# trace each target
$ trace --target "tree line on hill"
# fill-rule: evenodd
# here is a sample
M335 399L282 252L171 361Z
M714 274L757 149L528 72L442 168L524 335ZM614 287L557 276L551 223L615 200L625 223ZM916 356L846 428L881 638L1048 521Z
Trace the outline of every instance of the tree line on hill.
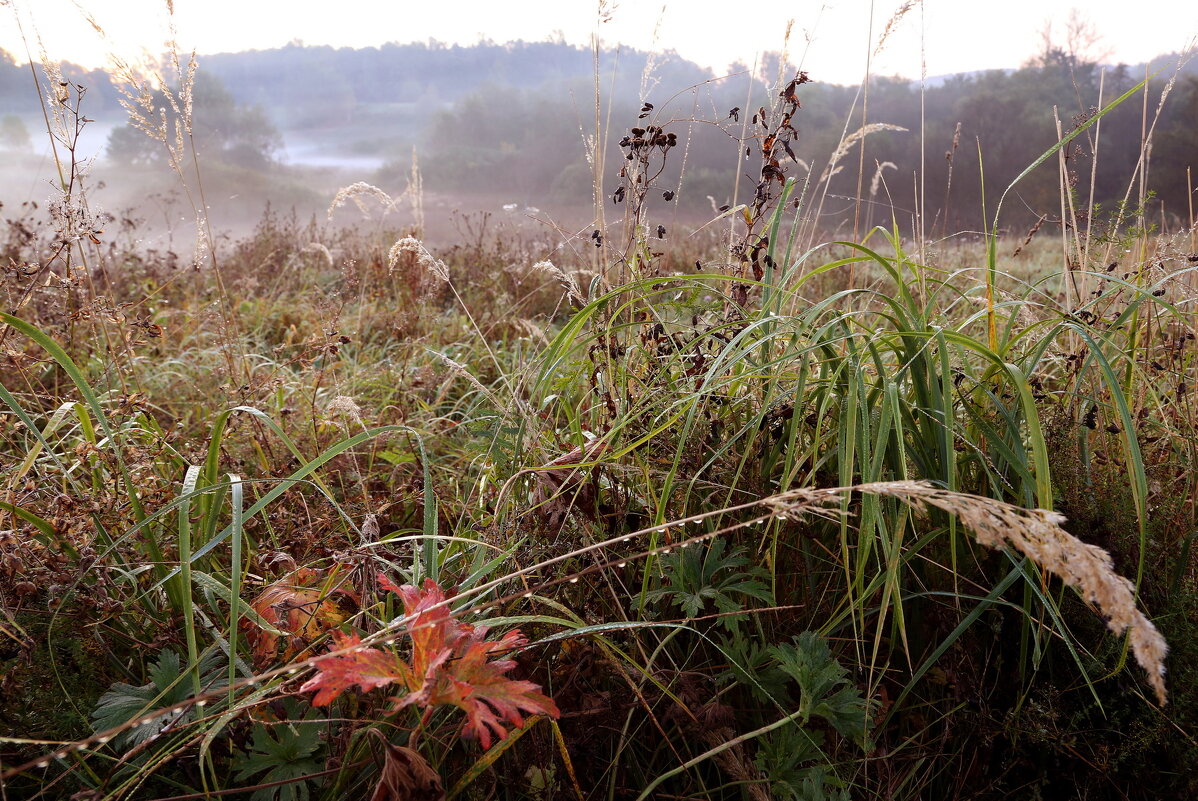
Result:
M591 194L590 149L594 147L594 62L590 50L551 41L462 47L431 42L358 49L302 46L203 56L195 93L197 138L203 157L258 170L284 169L273 159L281 137L303 134L388 162L372 179L382 184L403 182L416 147L426 190L449 193L510 194L513 201L531 204L586 203ZM1019 68L953 76L928 83L874 76L866 89L820 83L818 65L811 65L812 82L799 88L798 145L783 167L800 180L832 173L824 209L830 224L860 217L859 196L869 223L911 227L921 209L926 232L981 229L984 209L992 213L1005 186L1064 134L1092 118L1101 107L1145 79L1145 66L1106 66L1047 41L1041 55ZM616 142L633 126L655 123L679 136L658 181L684 207L699 211L743 199L760 175L741 137L755 133L752 116L771 105L770 82L794 70L770 56L755 73L741 64L722 77L674 54L609 49L601 54L598 77L604 98L601 119L612 124L604 149L611 192L623 156ZM1152 194L1146 218L1170 226L1185 225L1194 205L1192 167L1198 166L1198 74L1191 65L1177 74L1162 57L1144 95L1129 98L1066 148L1065 183L1081 204L1091 196L1091 165L1098 160L1092 186L1102 223L1121 203L1140 163L1142 137L1153 127L1147 185ZM1055 157L1030 174L1004 208L1004 218L1012 227L1061 216L1061 170ZM29 108L32 83L28 68L0 50L0 118ZM66 66L63 74L88 87L87 112L98 118L118 112L117 92L104 73ZM129 127L114 130L108 156L132 164L155 161L158 150ZM845 136L877 122L886 125L861 139L833 165L828 164ZM1152 127L1161 94L1172 80L1168 101ZM1 127L13 139L21 138L11 120ZM740 172L740 198L731 197ZM653 106L647 117L639 117L645 102Z

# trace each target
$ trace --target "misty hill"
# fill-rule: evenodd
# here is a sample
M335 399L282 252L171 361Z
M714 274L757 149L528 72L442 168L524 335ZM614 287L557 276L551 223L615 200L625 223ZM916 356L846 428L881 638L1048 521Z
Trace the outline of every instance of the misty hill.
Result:
M277 49L204 56L204 68L224 81L240 101L269 107L283 127L323 127L340 122L338 118L357 113L367 104L388 107L396 105L436 108L451 104L485 83L530 90L591 77L593 59L589 51L561 43L545 42L486 43L465 47L432 41L427 43L395 44L359 49L293 44ZM648 55L625 51L621 56L623 71L640 71ZM604 54L605 67L611 69L611 54Z
M592 104L593 56L589 50L559 42L482 43L465 47L432 41L357 49L293 44L277 49L204 56L203 69L222 80L240 103L262 105L279 128L301 140L360 155L406 155L418 143L439 111L451 108L480 90L525 93L554 103L573 94L582 110ZM672 91L713 78L710 72L672 53L656 56L638 50L604 51L599 62L604 86L633 103L639 99L641 77L647 63L653 62L655 80ZM476 120L473 125L482 135L489 128L486 120Z
M358 49L302 46L202 56L196 114L204 159L279 180L291 164L330 164L394 190L404 187L415 147L427 191L492 205L496 196L531 205L586 204L592 190L587 138L595 129L592 52L560 42L482 43L468 47L429 42ZM870 222L889 223L890 208L898 211L900 226L912 225L917 196L923 198L926 225L946 230L980 227L983 203L992 210L1003 187L1057 139L1057 118L1066 132L1142 79L1144 66L1102 67L1049 47L1041 57L1020 68L951 76L930 81L921 102L919 86L908 79L877 77L871 81L868 118L863 118L859 88L814 82L802 87L795 163L783 165L795 177L836 170L820 208L832 224L848 211L859 190L887 211ZM682 143L658 181L676 191L678 205L699 212L731 201L739 173L741 201L752 190L759 167L746 157L741 135L754 136L753 113L772 104L769 81L788 71L768 59L758 74L717 75L678 56L623 49L600 54L605 120L611 119L605 180L613 189L623 154L616 146L622 131L640 123L641 102L655 105L647 119L676 133ZM1198 162L1192 132L1198 124L1198 80L1191 67L1177 80L1156 131L1149 182L1156 194L1150 218L1168 222L1188 215L1187 168ZM1125 196L1138 160L1142 104L1138 96L1104 118L1097 152L1090 136L1081 137L1066 151L1070 186L1078 192L1089 192L1089 169L1096 155L1095 197L1109 210ZM1054 158L1024 183L1008 208L1012 226L1060 214L1058 166ZM28 68L0 53L0 117L37 111ZM119 121L115 92L104 74L67 66L65 75L89 86L87 112L96 119ZM110 155L129 163L154 160L132 130L117 128L110 140ZM838 143L865 123L889 125L868 135L831 165ZM1168 66L1150 85L1149 110L1155 108L1177 57L1161 56L1151 66Z

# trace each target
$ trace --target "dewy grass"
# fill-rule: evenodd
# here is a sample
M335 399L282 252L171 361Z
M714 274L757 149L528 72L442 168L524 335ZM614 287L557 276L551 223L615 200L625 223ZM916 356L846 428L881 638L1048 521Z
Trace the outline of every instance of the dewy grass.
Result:
M1018 258L991 215L985 243L920 243L913 257L897 224L856 241L819 242L818 211L837 168L883 121L848 132L820 176L795 178L787 151L805 80L785 75L734 155L755 147L764 164L749 202L717 214L715 243L656 231L649 200L671 145L672 110L645 103L624 147L637 163L618 187L603 187L602 111L596 90L595 225L562 248L482 237L468 251L431 248L420 231L340 230L270 217L222 256L224 299L237 298L239 325L209 311L216 274L179 281L160 254L119 253L131 267L102 286L70 281L18 286L6 324L0 394L11 423L0 429L0 451L11 466L0 502L0 625L26 655L7 663L0 718L23 728L0 733L0 774L8 797L165 798L242 791L325 799L381 795L434 772L456 798L483 791L505 798L624 793L712 799L806 795L914 798L962 795L948 777L974 769L987 786L1058 791L1039 771L1046 747L1069 786L1151 785L1162 798L1194 787L1192 777L1147 775L1138 763L1092 767L1131 743L1102 735L1122 726L1180 764L1196 764L1176 733L1192 723L1194 512L1198 489L1191 387L1198 386L1185 247L1140 233L1143 264L1064 266L1036 240ZM531 642L486 664L456 660L449 674L480 684L500 673L541 688L562 713L503 723L508 736L486 749L460 738L461 718L363 692L315 709L300 688L310 679L372 687L371 660L408 665L421 632L396 600L428 578L443 589L457 655L519 627ZM332 205L372 198L389 210L392 196L364 182L339 192ZM1135 701L1122 636L1160 707ZM611 235L602 210L622 188L627 240ZM1064 303L1056 295L1066 268L1083 273L1091 290ZM500 720L505 709L462 702L456 707ZM170 109L190 126L183 88ZM21 243L32 263L49 238ZM1073 251L1101 253L1077 231ZM1172 680L1166 704L1166 634Z

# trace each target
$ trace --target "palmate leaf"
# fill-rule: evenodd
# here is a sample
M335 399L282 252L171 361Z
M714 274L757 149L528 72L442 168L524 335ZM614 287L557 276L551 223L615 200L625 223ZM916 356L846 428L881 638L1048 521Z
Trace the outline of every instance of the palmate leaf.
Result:
M422 590L410 585L401 586L399 594L404 606L407 630L412 642L412 654L411 671L415 682L423 679L426 683L444 662L452 656L454 646L459 639L473 632L473 627L459 622L452 616L445 594L432 579L426 579ZM421 685L413 683L408 689L415 692Z
M290 661L311 642L344 621L348 615L339 607L333 595L344 597L356 606L358 601L355 592L344 587L327 588L325 576L314 570L301 568L265 587L250 605L254 615L245 617L241 623L253 652L255 665L263 668L275 662L280 638L278 632L284 632L286 645L282 657L283 661ZM262 628L255 621L255 616L266 622L271 628Z
M512 660L487 661L496 651L505 652L523 645L526 641L518 631L509 632L497 641L481 640L486 630L478 629L457 660L445 672L447 681L439 681L430 703L451 704L464 710L468 716L462 730L466 736L477 737L484 748L490 748L493 733L498 740L506 736L505 722L517 727L524 723L523 714L549 714L556 718L560 713L554 702L539 691L539 686L532 682L508 679L503 674L516 665Z
M768 778L773 797L781 801L848 801L849 795L842 782L831 769L822 750L824 737L821 731L811 731L798 727L783 727L758 740L758 749L755 764L762 775Z
M689 618L697 617L707 611L709 605L724 615L719 623L730 631L736 631L741 617L733 613L744 611L749 598L772 604L772 595L766 582L767 572L759 566L750 567L746 549L739 546L726 554L727 542L717 538L706 548L691 548L662 557L662 564L666 587L648 592L645 599L651 602L667 600Z
M467 714L461 731L464 737L477 738L484 748L507 735L506 725L520 726L527 714L561 715L555 704L532 682L509 679L505 674L515 666L514 661L500 657L527 642L517 629L497 639L487 639L488 629L456 621L446 603L446 594L429 578L421 589L409 585L399 588L407 619L405 626L413 645L410 663L392 653L362 646L358 635L335 635L336 650L346 652L319 660L316 675L302 686L301 691L318 691L312 702L318 707L330 703L344 691L356 686L364 691L397 683L406 692L394 698L394 710L409 706L427 709L440 705L455 705Z
M717 677L719 682L735 681L746 687L757 702L762 703L786 705L790 703L790 695L787 689L791 679L778 668L768 646L750 637L733 634L722 637L719 648L728 657L728 669Z
M323 766L314 754L323 746L320 735L323 723L310 712L307 716L293 717L283 724L267 727L259 723L253 728L252 747L237 760L238 769L235 778L243 782L259 773L254 782L261 785L287 780L287 784L258 788L249 801L305 801L309 798L308 777L320 771ZM289 698L285 704L290 717L297 714L299 706Z
M148 671L149 683L137 686L117 681L101 696L92 714L93 729L97 732L113 729L143 716L152 716L148 723L127 729L114 737L113 746L119 749L131 748L157 735L167 726L189 721L194 717L194 709L189 706L177 713L161 715L156 712L184 703L192 696L191 682L181 679L185 669L181 656L173 650L163 650ZM219 652L211 651L202 656L199 667L206 686L210 686L217 677L215 673L221 666L217 657Z
M861 744L865 743L869 704L861 695L860 691L849 682L847 672L831 653L826 640L809 631L795 638L793 643L771 646L769 651L778 661L778 667L798 683L800 692L799 708L803 713L802 719L806 720L813 716L821 717L834 727L839 733Z

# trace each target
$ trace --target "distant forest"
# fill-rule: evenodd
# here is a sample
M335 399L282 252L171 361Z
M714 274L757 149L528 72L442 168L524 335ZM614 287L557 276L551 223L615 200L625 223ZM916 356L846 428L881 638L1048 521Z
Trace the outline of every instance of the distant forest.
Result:
M585 140L594 130L594 64L591 51L559 42L451 46L432 42L359 49L302 46L201 57L195 112L205 158L262 170L284 170L276 160L279 139L302 136L344 153L374 157L385 166L366 178L386 187L402 187L415 147L427 192L499 196L530 205L586 204L592 190ZM928 229L936 233L981 228L983 208L992 210L1005 186L1057 139L1057 119L1066 133L1146 77L1146 65L1104 66L1047 43L1041 56L1018 68L930 80L922 96L919 81L876 76L862 89L821 83L818 64L807 65L812 82L801 87L797 162L785 165L790 176L821 175L841 139L867 123L900 127L873 132L839 161L826 211L833 225L847 213L859 189L877 204L870 223L910 225L921 195ZM739 170L741 201L752 186L755 168L738 139L757 108L770 105L769 82L794 71L771 57L754 72L744 65L721 77L670 52L658 54L623 49L603 52L599 66L608 136L609 192L615 188L621 155L615 143L637 120L643 102L654 104L650 120L676 133L681 144L660 180L684 207L699 211L730 202ZM1101 215L1111 212L1125 195L1136 167L1146 120L1151 125L1165 85L1175 76L1176 56L1154 60L1148 95L1136 94L1075 141L1067 151L1070 182L1083 203L1090 193L1090 164L1098 159L1094 191ZM1193 205L1191 167L1198 167L1198 74L1191 63L1178 75L1154 131L1148 172L1149 220L1171 227L1184 225ZM1006 205L1009 226L1060 217L1059 166L1054 157L1020 185L1017 198ZM35 111L29 71L0 50L0 137L21 138L10 117ZM86 110L94 117L114 119L121 109L105 74L67 67L65 74L89 87ZM113 131L109 157L132 163L156 158L137 133L128 128Z

